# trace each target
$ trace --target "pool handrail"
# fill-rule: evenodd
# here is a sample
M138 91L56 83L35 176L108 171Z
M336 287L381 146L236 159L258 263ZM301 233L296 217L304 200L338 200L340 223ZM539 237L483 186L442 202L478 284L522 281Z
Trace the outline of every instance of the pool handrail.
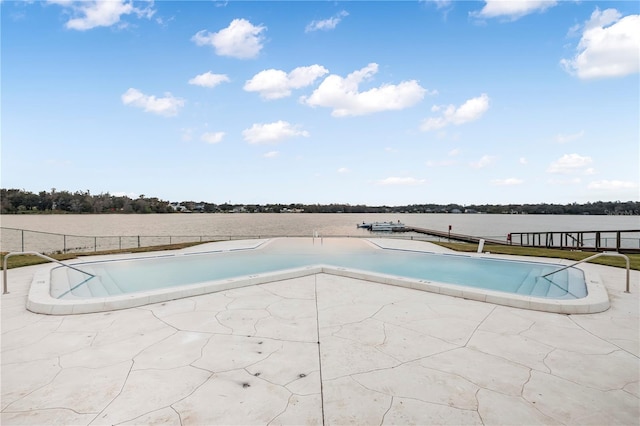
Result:
M38 252L32 251L25 251L23 252L11 252L7 254L4 258L3 265L3 294L8 294L7 272L8 260L9 257L17 255L34 255L42 258L51 262L54 262L69 268L88 275L95 278L95 275L72 266L63 262L50 257Z
M621 253L615 252L601 252L581 260L546 274L542 275L542 277L545 277L575 266L582 263L592 260L601 256L610 256L621 257L625 258L626 262L626 288L625 293L630 293L630 261L628 256Z

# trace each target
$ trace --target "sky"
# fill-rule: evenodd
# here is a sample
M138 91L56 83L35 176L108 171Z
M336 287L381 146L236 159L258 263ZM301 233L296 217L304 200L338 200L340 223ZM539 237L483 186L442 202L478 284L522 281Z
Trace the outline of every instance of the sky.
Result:
M1 24L1 186L35 192L57 190L153 197L165 200L240 204L297 203L312 204L347 203L356 205L577 203L640 200L640 1L520 1L167 1L89 0L0 1Z

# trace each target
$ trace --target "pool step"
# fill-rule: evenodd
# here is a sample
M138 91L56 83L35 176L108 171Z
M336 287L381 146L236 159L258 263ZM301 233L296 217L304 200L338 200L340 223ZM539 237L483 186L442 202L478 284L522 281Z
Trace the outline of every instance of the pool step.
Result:
M567 292L567 287L568 275L566 271L562 271L545 278L542 276L559 268L555 266L546 267L534 267L524 279L516 291L517 294L528 295L536 297L546 297L555 298L565 296Z
M533 268L525 278L520 285L516 291L516 294L530 295L536 285L538 279L540 275L541 268Z
M123 292L116 282L108 272L105 268L96 268L96 278L100 278L96 282L96 288L100 284L100 289L96 289L96 293L100 292L99 296L108 296L122 294ZM99 295L94 293L95 297Z
M551 275L545 278L551 281L551 283L546 293L546 297L555 298L559 298L565 296L567 293L569 278L568 271L564 270Z
M68 279L69 287L62 290L69 291L63 298L81 298L104 297L115 295L122 294L123 292L107 271L103 268L91 267L91 271L95 276L91 278L87 275L72 269L66 269Z

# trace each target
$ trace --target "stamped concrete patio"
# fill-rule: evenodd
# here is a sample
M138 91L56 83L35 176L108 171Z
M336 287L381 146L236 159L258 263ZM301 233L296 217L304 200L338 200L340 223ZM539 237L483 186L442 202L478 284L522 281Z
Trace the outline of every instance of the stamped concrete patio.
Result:
M362 424L464 424L614 424L637 425L640 414L640 308L638 271L631 271L631 294L624 293L624 270L588 264L584 266L601 275L610 295L611 309L599 314L567 315L530 311L325 274L309 276L117 311L80 315L52 316L33 314L24 307L35 266L9 270L10 294L2 295L1 423L42 425L163 424L188 425L240 424Z

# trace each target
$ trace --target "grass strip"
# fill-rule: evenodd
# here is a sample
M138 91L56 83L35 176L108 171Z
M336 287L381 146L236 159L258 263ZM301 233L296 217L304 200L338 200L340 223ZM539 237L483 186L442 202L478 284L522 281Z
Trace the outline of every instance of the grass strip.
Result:
M155 246L116 250L110 250L90 252L71 253L61 254L60 253L46 254L47 256L60 261L75 259L81 256L110 255L111 254L138 253L171 250L176 250L201 244L200 242L183 243ZM16 255L9 258L7 264L7 269L19 268L20 267L48 263L48 261L38 256L32 255ZM4 259L8 252L0 252L0 263L4 268Z
M484 244L484 251L493 254L498 254L552 258L556 258L579 261L597 253L594 252L561 250L559 249L535 248L515 246ZM435 242L433 243L460 252L476 252L478 247L477 244L445 242ZM588 262L615 267L626 268L626 263L624 259L620 257L610 257L604 256ZM626 254L630 260L630 269L640 270L640 254Z

